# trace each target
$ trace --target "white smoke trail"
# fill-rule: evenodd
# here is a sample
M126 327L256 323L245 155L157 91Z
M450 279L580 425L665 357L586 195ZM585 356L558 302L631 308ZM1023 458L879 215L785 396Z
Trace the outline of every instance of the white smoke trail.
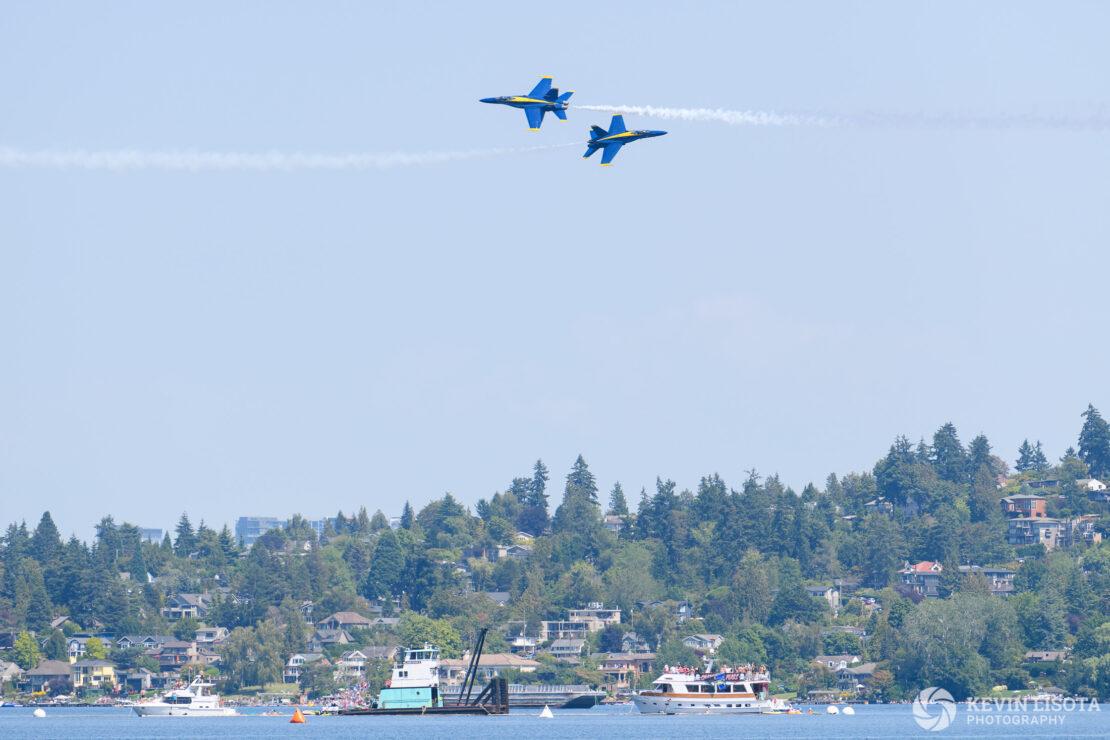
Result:
M960 130L1098 131L1110 130L1110 117L1101 113L1084 116L1023 114L970 115L966 114L907 114L885 113L843 114L826 113L818 114L784 113L758 110L741 110L669 108L642 106L576 105L577 109L611 113L624 113L658 119L724 123L730 125L780 127L835 127L901 129Z
M288 172L306 170L360 171L383 170L399 167L426 166L478 159L522 154L544 150L578 146L578 142L566 144L453 152L362 154L344 154L338 155L272 152L255 154L243 153L183 151L156 152L125 150L92 152L82 151L31 151L0 147L0 167L15 168L77 169L123 171L152 170L194 172L219 171Z
M785 114L759 110L740 110L667 108L644 106L576 105L577 109L611 113L622 113L669 120L717 122L733 125L785 127L806 126L830 126L845 125L839 118L795 114Z

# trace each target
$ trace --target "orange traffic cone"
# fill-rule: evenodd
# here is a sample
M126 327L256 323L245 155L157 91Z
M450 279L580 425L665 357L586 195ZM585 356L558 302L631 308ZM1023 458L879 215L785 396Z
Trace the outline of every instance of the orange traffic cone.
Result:
M295 711L289 723L297 723L301 724L306 723L306 719L298 706Z

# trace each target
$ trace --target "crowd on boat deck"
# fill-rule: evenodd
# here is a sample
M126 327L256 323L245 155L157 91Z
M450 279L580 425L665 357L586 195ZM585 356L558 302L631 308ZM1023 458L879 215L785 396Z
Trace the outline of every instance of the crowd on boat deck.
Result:
M739 674L741 680L748 680L767 676L767 669L765 665L756 666L753 664L747 664L737 667L725 666L711 673L707 673L697 668L693 668L684 666L664 666L665 673L675 673L684 675L699 676L714 676L721 673L728 674Z

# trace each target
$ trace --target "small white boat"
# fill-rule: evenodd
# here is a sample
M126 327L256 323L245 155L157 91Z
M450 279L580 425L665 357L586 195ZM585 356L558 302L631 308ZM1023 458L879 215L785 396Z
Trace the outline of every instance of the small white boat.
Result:
M164 694L157 700L135 704L132 708L140 716L166 717L171 716L178 717L195 716L204 717L227 716L239 715L233 707L223 706L218 694L210 693L209 689L213 688L214 684L206 682L199 676L184 688L174 689Z

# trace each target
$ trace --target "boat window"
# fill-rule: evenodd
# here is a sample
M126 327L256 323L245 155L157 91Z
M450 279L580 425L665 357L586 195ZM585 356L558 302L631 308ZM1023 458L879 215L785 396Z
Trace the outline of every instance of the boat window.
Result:
M686 687L688 692L693 693L697 693L698 691L698 685L696 684L687 684Z

